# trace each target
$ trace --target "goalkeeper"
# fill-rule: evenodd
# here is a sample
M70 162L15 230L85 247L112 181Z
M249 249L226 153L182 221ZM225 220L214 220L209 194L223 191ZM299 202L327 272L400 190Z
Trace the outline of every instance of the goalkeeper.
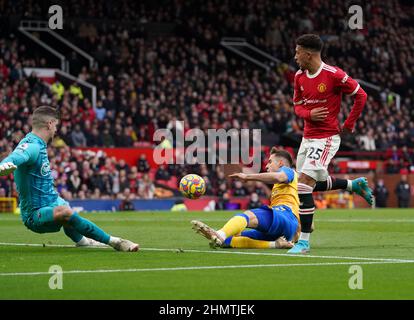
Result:
M92 222L82 217L71 209L68 203L59 196L54 187L54 180L52 176L47 151L47 143L55 136L59 119L56 109L46 106L41 106L34 111L32 117L32 131L23 138L13 152L0 162L0 176L4 176L14 172L14 177L20 201L21 217L25 226L32 231L38 233L45 233L58 232L63 227L64 233L79 246L97 246L108 245L119 251L138 251L139 245L131 241L111 236L106 233Z
M195 220L191 222L194 230L209 240L212 247L251 248L291 248L299 233L299 199L297 189L297 173L292 169L293 161L291 155L286 151L272 148L266 168L268 173L251 174L237 173L229 176L238 179L244 182L249 181L260 181L267 184L273 184L273 187L270 200L270 206L263 206L259 208L248 210L231 218L218 232L200 221ZM252 230L244 230L249 227Z

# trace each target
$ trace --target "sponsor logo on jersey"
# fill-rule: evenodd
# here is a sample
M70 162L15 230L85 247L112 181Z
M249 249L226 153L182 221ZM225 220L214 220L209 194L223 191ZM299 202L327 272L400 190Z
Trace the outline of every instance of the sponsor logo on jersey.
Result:
M323 100L315 99L307 99L305 98L302 100L304 105L311 104L326 103L327 101L327 99L321 99Z
M23 143L20 145L18 145L16 149L20 151L24 151L25 150L29 147L28 143Z
M327 88L326 85L327 84L321 83L317 86L318 91L321 93L325 92Z

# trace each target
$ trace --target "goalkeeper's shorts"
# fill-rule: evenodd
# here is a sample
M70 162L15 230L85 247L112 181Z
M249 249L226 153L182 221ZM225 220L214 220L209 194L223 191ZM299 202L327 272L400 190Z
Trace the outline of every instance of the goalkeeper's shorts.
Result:
M39 233L48 233L57 232L61 230L62 224L54 221L53 215L53 211L55 207L60 206L69 206L69 203L59 197L55 202L48 206L46 206L32 212L29 216L24 223L27 228L34 232Z

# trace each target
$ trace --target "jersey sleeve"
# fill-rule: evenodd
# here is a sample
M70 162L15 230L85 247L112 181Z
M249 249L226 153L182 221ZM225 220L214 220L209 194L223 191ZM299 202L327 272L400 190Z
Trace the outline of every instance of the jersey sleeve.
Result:
M338 68L336 73L334 74L335 80L335 85L338 89L341 92L347 95L353 95L358 91L360 87L359 83L342 70Z
M34 163L39 155L39 151L40 149L38 145L34 143L21 143L16 147L14 151L1 161L1 163L11 162L18 167L19 166L25 163Z
M285 183L290 183L294 180L295 174L294 170L290 168L283 166L285 167L281 167L280 172L284 172L286 175L288 179Z
M297 105L301 105L303 102L301 95L301 93L298 81L298 76L301 72L301 70L300 70L295 74L294 81L294 91L293 102L295 106Z
M303 100L298 79L299 79L299 75L303 72L301 70L297 70L299 71L295 74L294 83L294 92L293 101L295 114L299 117L304 119L307 120L311 120L310 111L303 106Z

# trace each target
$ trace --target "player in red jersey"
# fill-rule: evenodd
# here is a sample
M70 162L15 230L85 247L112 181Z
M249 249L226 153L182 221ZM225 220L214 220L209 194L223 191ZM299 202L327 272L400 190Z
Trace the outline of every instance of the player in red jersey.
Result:
M341 139L340 135L344 133L352 133L356 122L364 107L367 95L357 82L339 68L325 64L321 58L323 43L319 36L312 34L306 34L299 37L296 41L296 50L295 59L300 68L295 75L294 84L294 107L296 115L304 119L304 135L297 156L297 170L299 174L298 189L300 204L301 233L299 241L288 253L306 253L310 251L309 238L312 231L313 216L315 208L312 192L341 189L356 193L364 197L367 202L372 205L374 200L366 178L359 178L354 180L336 179L329 176L327 168L331 160L339 149ZM342 126L338 119L343 94L354 96L354 106Z

